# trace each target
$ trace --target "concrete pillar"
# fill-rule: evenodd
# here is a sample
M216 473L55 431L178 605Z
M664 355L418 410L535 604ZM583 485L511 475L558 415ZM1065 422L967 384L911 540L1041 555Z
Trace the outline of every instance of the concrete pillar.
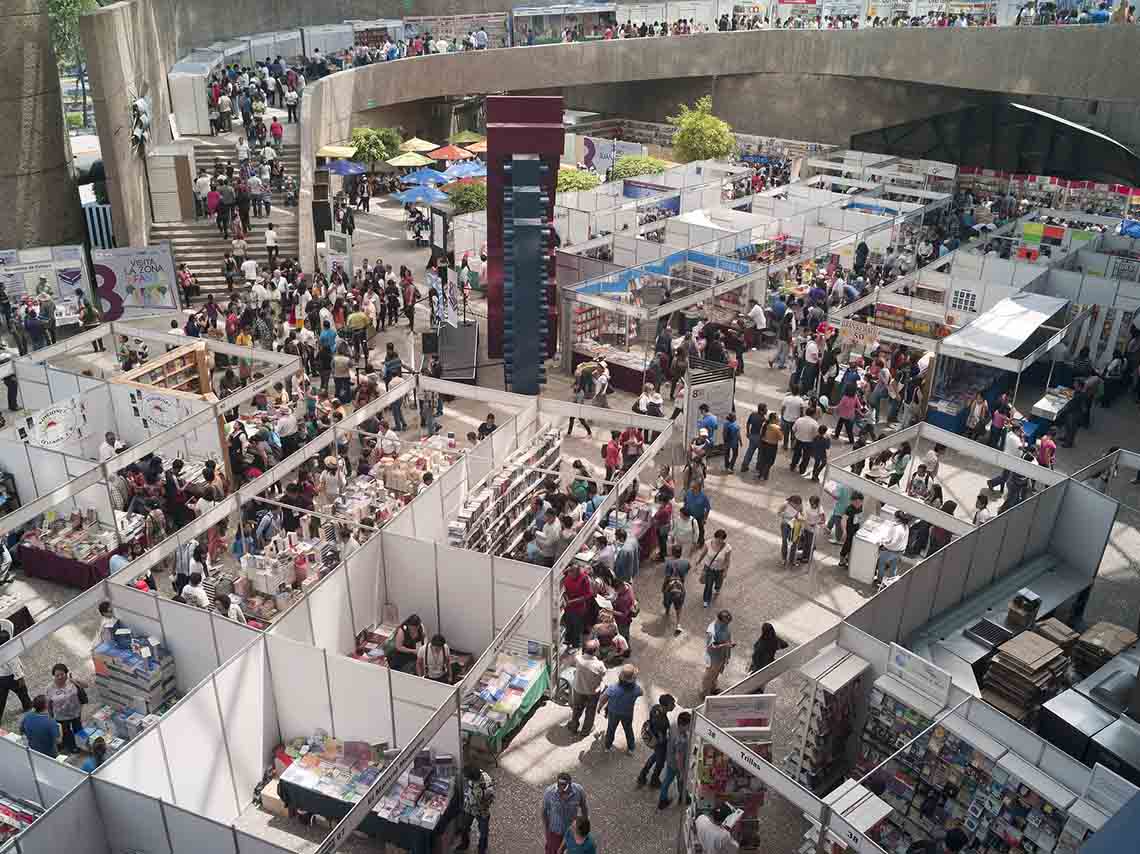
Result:
M76 187L70 171L70 152L66 143L59 79L44 0L1 0L0 5L0 79L9 82L8 99L0 103L0 243L0 248L25 248L83 242L85 227Z

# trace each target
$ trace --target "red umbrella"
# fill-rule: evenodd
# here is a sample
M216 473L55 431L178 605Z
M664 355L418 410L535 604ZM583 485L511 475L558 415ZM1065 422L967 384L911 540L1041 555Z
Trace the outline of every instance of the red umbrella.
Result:
M451 161L466 159L473 157L473 154L465 150L454 145L447 145L429 153L428 156L433 159Z
M483 182L487 179L480 177L469 177L457 179L440 188L446 192L448 192L461 186Z

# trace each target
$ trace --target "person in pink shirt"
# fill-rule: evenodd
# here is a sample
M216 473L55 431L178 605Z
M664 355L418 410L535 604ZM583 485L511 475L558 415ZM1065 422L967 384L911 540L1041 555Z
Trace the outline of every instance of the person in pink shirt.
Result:
M1042 466L1052 470L1054 466L1057 446L1055 440L1057 429L1054 427L1050 427L1047 432L1037 443L1037 462Z
M284 129L277 116L274 114L270 128L270 133L274 147L279 148L282 142Z
M835 413L838 418L832 435L838 440L841 429L845 429L849 442L854 445L853 427L858 405L857 391L849 387L844 389L843 395L835 408Z

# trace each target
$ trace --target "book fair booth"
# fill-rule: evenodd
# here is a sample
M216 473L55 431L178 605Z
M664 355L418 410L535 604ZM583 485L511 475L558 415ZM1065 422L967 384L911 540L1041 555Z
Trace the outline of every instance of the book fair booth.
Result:
M679 830L679 851L696 852L694 818L724 803L732 809L725 821L745 850L906 852L914 842L942 839L950 828L960 828L975 850L1074 853L1137 793L1138 770L1123 759L1106 723L1081 741L1072 734L1085 726L1076 716L1063 733L1050 706L1065 682L1107 672L1115 660L1134 685L1140 662L1120 650L1136 642L1136 634L1101 623L1078 635L1053 615L1079 612L1096 575L1117 511L1117 503L1078 481L1056 474L1043 478L1041 491L977 528L956 529L951 543L902 573L839 624L709 700L697 710L685 786L691 798ZM871 446L831 461L827 477L867 492L867 498L910 513L909 499L845 471ZM952 442L958 438L922 424L908 438ZM1102 713L1115 729L1136 727L1128 717Z
M563 568L591 540L601 520L633 525L628 513L611 513L644 469L670 450L672 422L417 377L393 388L136 559L111 579L102 580L0 648L0 663L30 652L50 637L75 632L74 624L107 600L115 617L103 619L85 676L94 701L85 708L77 741L86 753L100 737L113 748L92 777L27 751L14 734L0 740L0 749L12 753L0 773L0 798L21 817L11 850L25 854L67 849L84 853L217 851L262 854L291 849L292 830L267 828L252 813L300 810L325 816L331 831L318 850L334 851L354 829L414 852L430 852L460 807L458 780L465 748L495 756L538 699L552 692L559 645L556 590ZM444 454L434 480L383 524L367 524L340 502L314 512L337 529L360 528L359 543L331 569L318 569L319 580L268 624L239 624L220 613L177 602L136 582L159 573L182 548L249 504L274 506L277 485L322 447L338 454L342 436L357 442L362 424L406 395L430 391L477 399L493 410L512 412L489 437L462 454ZM447 542L459 518L478 526L484 514L465 515L491 501L495 516L515 517L494 502L529 503L536 463L558 472L558 445L546 444L571 416L620 427L639 426L655 435L642 458L630 466L551 568L516 561L464 536L459 546ZM412 612L420 614L428 632L444 632L455 653L450 685L381 665L391 651L386 639ZM189 429L204 425L205 413L190 418ZM118 456L146 452L145 441ZM275 537L265 551L289 544Z

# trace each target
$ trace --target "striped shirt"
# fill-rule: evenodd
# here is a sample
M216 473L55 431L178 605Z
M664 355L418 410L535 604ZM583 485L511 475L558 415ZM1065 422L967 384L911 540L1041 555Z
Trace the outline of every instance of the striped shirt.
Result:
M585 793L581 785L571 782L567 795L563 797L556 784L548 786L544 792L543 805L543 815L549 832L562 836L569 827L572 821L580 812L585 813L587 808Z

